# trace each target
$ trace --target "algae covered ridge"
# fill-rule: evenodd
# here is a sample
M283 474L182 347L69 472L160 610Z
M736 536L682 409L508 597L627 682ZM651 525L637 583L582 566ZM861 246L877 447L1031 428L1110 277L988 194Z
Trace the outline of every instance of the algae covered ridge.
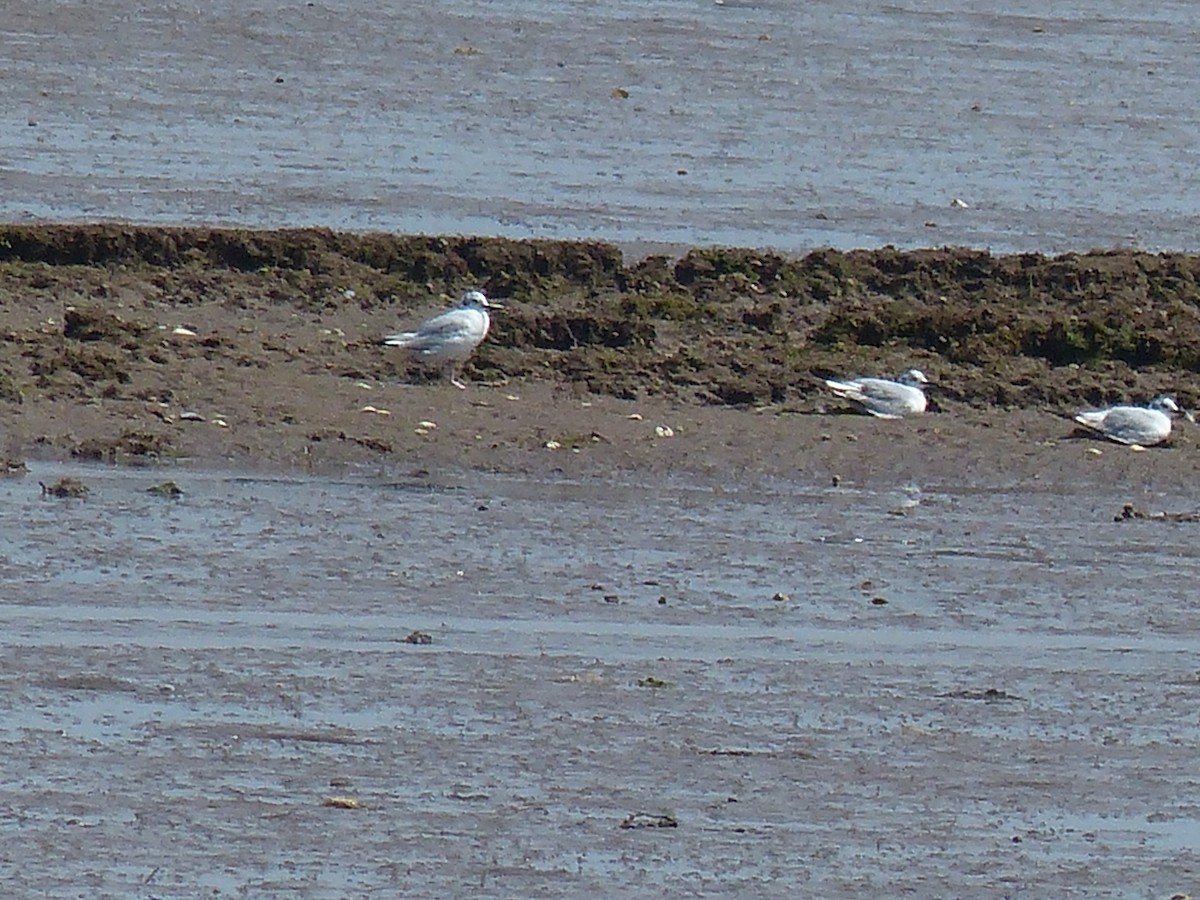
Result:
M0 399L15 403L42 397L154 398L171 389L153 378L179 356L202 358L217 366L266 367L276 360L301 358L343 378L423 377L374 348L376 337L470 285L508 303L466 371L474 380L547 379L618 397L662 395L705 404L805 407L822 399L820 378L831 373L888 373L917 365L934 378L937 397L984 408L1103 404L1173 391L1187 407L1200 400L1199 258L1116 249L1049 257L1036 254L997 256L975 249L816 251L795 258L761 250L712 247L627 261L617 246L600 242L338 233L320 229L269 231L105 225L0 227L0 302L6 322L0 350ZM325 324L337 338L310 347L298 338L300 323ZM179 330L196 334L193 342L169 340ZM291 322L294 327L271 332L271 321Z

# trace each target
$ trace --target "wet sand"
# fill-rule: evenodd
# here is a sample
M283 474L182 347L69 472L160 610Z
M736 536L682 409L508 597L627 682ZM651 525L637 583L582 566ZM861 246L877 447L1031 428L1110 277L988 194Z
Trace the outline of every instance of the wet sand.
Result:
M1099 488L1064 492L953 482L883 491L773 483L729 490L687 479L544 479L474 474L423 479L250 477L183 467L155 471L35 464L31 478L0 483L4 514L3 738L7 755L4 869L31 894L186 896L220 894L558 896L588 892L795 896L1172 896L1195 881L1197 822L1190 798L1197 646L1188 605L1196 553L1191 528L1151 521L1113 522L1126 493ZM32 481L79 475L91 489L86 500L43 500ZM1175 491L1141 496L1148 509L1197 503ZM168 475L185 491L174 500L145 492Z
M645 270L611 269L609 288L584 287L594 269L486 267L525 279L460 391L381 351L375 338L444 299L450 280L416 288L410 270L349 266L311 234L182 236L150 230L37 230L38 253L108 252L100 235L132 240L144 256L14 260L11 230L1 299L6 450L31 470L0 482L3 738L12 773L0 785L5 834L0 873L38 895L560 896L570 894L1172 897L1195 881L1197 821L1190 795L1198 646L1190 621L1197 509L1195 429L1183 422L1170 445L1141 453L1078 435L1064 413L1093 394L1177 385L1191 403L1190 329L1170 327L1155 351L1177 364L1139 367L1117 358L1054 366L1046 352L1122 353L1121 329L1044 330L1043 323L1103 308L1065 302L1051 283L1007 326L976 338L968 358L915 346L859 344L879 327L905 328L921 308L862 293L841 306L801 292L770 313L761 279L680 276L740 255L680 259L660 285L617 286ZM844 370L873 359L880 366L915 359L939 378L930 415L892 423L842 411L818 385L823 366ZM145 249L169 245L184 255L255 245L281 247L294 261L241 267L192 258L164 265ZM936 316L975 309L952 253L916 270L965 294L927 304ZM1106 261L1150 317L1174 299L1144 300L1147 257L1127 254ZM556 350L547 335L607 335L617 309L643 341L615 351L599 339ZM991 387L1017 371L1027 405L997 406ZM1042 260L1071 285L1095 260ZM481 260L530 253L529 245L477 242ZM42 495L63 476L88 486L82 499ZM598 248L555 244L539 258L577 261ZM745 324L766 314L797 323L772 336ZM672 367L690 343L711 366ZM1116 520L1128 503L1141 512L1189 517ZM1043 337L1007 353L1014 327ZM177 499L146 492L168 479L184 491ZM845 265L921 260L885 254ZM678 309L707 310L688 322L670 319Z
M323 0L285 8L259 0L150 8L124 0L61 4L16 0L7 4L0 64L6 127L0 130L0 218L9 221L92 221L285 227L316 225L360 231L596 238L628 244L769 246L796 253L822 247L966 245L1006 252L1063 252L1115 246L1196 251L1200 220L1190 185L1200 138L1191 10L1180 3L1139 9L1112 0L1074 9L1022 3L997 11L955 0L936 9L838 2L805 9L785 0L572 4L532 1L511 5L447 0L394 9L356 0Z
M322 233L185 235L141 229L7 230L2 356L6 451L31 469L3 482L4 735L13 774L3 782L5 875L44 895L418 895L549 896L589 892L797 896L1171 896L1195 879L1197 822L1189 797L1197 643L1189 623L1198 494L1194 427L1182 422L1169 446L1139 452L1078 435L1065 413L1089 396L1178 385L1188 404L1195 395L1188 323L1162 325L1160 343L1127 345L1098 302L1066 303L1054 278L1002 327L974 335L968 349L922 347L916 320L977 310L958 255L840 257L844 266L916 263L917 277L954 288L923 304L862 291L839 305L816 296L831 257L786 264L762 258L734 279L716 273L747 261L744 251L654 262L665 282L646 281L646 268L578 269L568 278L546 260L609 259L596 245L538 245L539 267L487 263L534 252L530 245L468 241L485 284L498 271L518 289L504 320L467 370L473 385L463 392L380 350L376 337L438 301L459 273L454 240L434 255L450 277L419 289L403 267L375 267L315 248L343 239ZM939 378L930 415L891 423L836 407L817 376L874 359L879 366L917 360ZM1152 318L1178 303L1140 276L1155 259L1173 274L1193 260L1121 254L1099 258L1129 306ZM295 259L236 267L194 256L272 246ZM1095 257L1037 261L1075 286ZM44 496L40 486L70 475L89 487L84 498ZM994 386L1025 372L1013 406L996 405ZM1136 366L1104 353L1152 352L1175 365ZM145 491L169 478L184 491L174 499ZM1091 354L1086 364L1053 364L1047 353ZM872 346L880 327L911 337ZM173 247L183 258L164 264L153 247ZM1153 517L1115 521L1127 504ZM144 254L112 257L109 239ZM553 334L584 336L558 349Z
M1194 763L1196 430L1181 424L1169 446L1139 453L1076 435L1068 417L1078 407L1175 391L1187 407L1200 403L1196 257L1128 251L1042 256L1097 247L1193 251L1200 218L1186 186L1197 136L1189 8L988 11L760 3L436 4L392 10L341 0L286 9L255 2L157 8L106 0L82 5L15 2L0 23L6 126L0 132L0 220L19 225L112 221L118 228L4 227L0 245L0 450L29 469L0 482L0 735L8 761L0 787L0 882L32 896L670 896L1161 897L1198 892ZM511 301L457 391L374 343L476 284ZM929 416L892 424L846 413L820 387L824 374L895 372L916 363L936 378ZM86 498L43 496L63 476L82 479ZM322 228L282 233L195 229L197 225ZM414 234L588 239L530 243ZM181 496L146 493L169 478Z
M5 300L6 449L31 470L1 482L3 735L12 773L0 787L6 837L0 868L36 895L272 895L557 896L587 892L799 896L1171 896L1195 879L1197 822L1189 797L1197 643L1189 622L1195 523L1152 518L1114 521L1128 502L1146 514L1197 512L1195 430L1181 426L1171 445L1140 453L1080 436L1053 408L982 405L974 366L942 358L934 413L891 423L833 408L810 374L782 384L778 404L714 404L728 369L621 397L663 345L609 358L601 349L539 350L527 336L559 320L604 321L611 294L583 313L529 288L457 390L385 355L372 338L418 310L357 285L366 303L350 302L333 282L292 296L261 289L286 283L300 271L8 261ZM1084 394L1116 370L1148 386L1189 374L1111 362L1074 369L1016 355L991 365L1045 369L1037 397ZM742 348L744 367L770 363L741 333L707 323L705 340ZM911 352L846 345L797 367ZM43 496L63 476L82 479L85 498ZM146 492L168 479L184 491L177 499Z
M532 475L679 472L732 482L762 474L824 485L835 476L866 484L999 476L1020 483L1188 483L1196 474L1195 427L1181 420L1168 446L1142 456L1080 435L1070 418L1077 409L1174 393L1187 409L1199 402L1200 321L1187 310L1198 258L1140 253L1002 257L967 250L820 252L796 259L751 250L694 251L677 260L658 257L627 264L616 246L600 243L345 235L321 230L266 232L70 226L0 229L0 307L6 327L0 357L5 449L15 457L138 463L187 459L274 470L407 472L465 468ZM471 388L461 392L403 352L380 347L380 338L443 308L472 282L507 300L489 336L465 369ZM821 380L832 374L898 372L916 364L932 378L930 415L896 424L863 417L832 396Z

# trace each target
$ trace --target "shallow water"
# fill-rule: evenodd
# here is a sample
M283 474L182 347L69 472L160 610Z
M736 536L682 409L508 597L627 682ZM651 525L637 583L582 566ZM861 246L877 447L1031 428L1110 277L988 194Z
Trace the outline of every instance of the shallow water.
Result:
M769 481L736 489L679 482L539 481L465 474L437 480L271 478L186 468L155 471L35 465L31 477L0 482L0 575L3 579L0 731L8 766L0 790L0 878L20 877L31 893L169 896L290 892L332 898L381 889L418 895L558 896L584 892L843 896L1166 896L1192 887L1200 829L1193 798L1199 644L1188 609L1196 526L1110 520L1124 498L1094 490L1067 492L945 483L866 491ZM79 473L92 490L85 501L43 499L36 484ZM677 829L620 829L620 821L635 812L676 816ZM187 492L176 501L144 493L169 476ZM1195 507L1197 496L1147 496L1146 502L1173 509ZM358 798L361 811L322 807L334 794ZM402 641L416 628L433 638L425 647Z
M356 230L603 238L631 244L735 244L798 251L821 247L974 245L1001 251L1058 251L1117 246L1197 250L1200 216L1191 183L1200 144L1194 11L1190 4L1007 5L1003 13L961 0L937 8L893 3L796 4L785 0L550 2L499 3L447 0L400 6L333 0L284 7L258 0L149 5L123 0L51 3L13 0L0 23L0 86L6 127L0 130L0 220L123 218L151 224L317 225Z

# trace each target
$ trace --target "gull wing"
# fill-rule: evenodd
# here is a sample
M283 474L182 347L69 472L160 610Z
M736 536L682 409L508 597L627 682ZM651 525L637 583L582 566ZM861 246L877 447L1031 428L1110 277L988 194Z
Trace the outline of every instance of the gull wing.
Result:
M469 334L473 318L469 311L453 309L434 317L421 324L416 331L399 333L385 337L382 342L389 345L419 349L425 346L439 343Z
M826 385L838 395L861 404L867 412L882 418L899 418L905 415L923 413L926 407L926 400L924 394L920 389L889 380L872 378L861 378L848 381L826 380Z
M1151 445L1162 442L1169 436L1171 429L1170 417L1155 410L1126 406L1118 406L1110 409L1083 412L1074 417L1077 423L1096 431L1117 442L1127 444Z

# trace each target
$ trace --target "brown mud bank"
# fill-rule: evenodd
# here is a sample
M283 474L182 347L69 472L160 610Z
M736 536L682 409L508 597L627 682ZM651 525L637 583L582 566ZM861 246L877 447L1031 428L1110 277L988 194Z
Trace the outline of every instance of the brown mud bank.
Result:
M1188 407L1200 400L1200 256L1125 251L999 256L972 249L817 251L797 259L751 249L695 249L678 258L655 256L627 262L618 246L599 242L350 234L318 229L270 231L63 225L0 227L0 401L6 408L10 442L93 458L212 454L297 458L344 445L367 456L400 453L415 446L408 418L452 403L465 412L460 427L494 450L506 443L499 432L484 434L489 421L524 419L527 447L566 437L568 445L610 443L613 436L568 423L547 431L536 403L505 402L512 396L634 402L648 409L687 409L697 416L728 408L810 413L834 408L819 379L831 373L892 372L916 364L934 379L933 411L990 414L1143 399L1170 390ZM467 370L469 379L505 388L454 397L409 360L378 347L378 336L430 313L471 284L508 301Z

